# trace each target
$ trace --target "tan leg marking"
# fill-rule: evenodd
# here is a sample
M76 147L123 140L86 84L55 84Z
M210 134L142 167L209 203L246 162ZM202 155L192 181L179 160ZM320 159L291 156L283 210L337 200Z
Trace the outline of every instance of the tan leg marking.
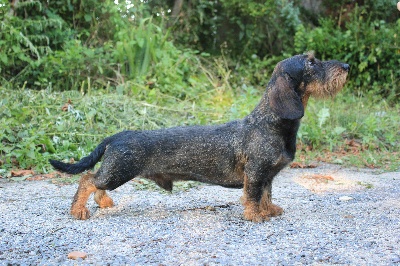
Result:
M261 212L260 211L259 205L257 202L251 201L243 201L245 202L243 204L245 208L244 213L244 219L247 220L255 222L269 221L269 217L267 216L263 216Z
M74 197L70 212L72 216L73 216L77 219L81 220L85 220L89 218L90 217L90 213L86 206L87 201L90 195L97 190L93 183L93 178L94 174L89 173L82 176L79 183L78 189Z
M262 216L273 217L281 215L283 213L283 209L277 205L272 203L271 194L266 190L265 190L262 197L260 204L260 211Z
M244 194L241 198L241 201L244 207L244 219L247 220L255 222L260 222L269 220L269 219L268 215L263 217L261 212L260 211L260 205L258 202L251 200L248 199L246 191L247 191L249 185L247 176L245 173L244 180Z
M271 194L269 190L265 189L261 198L260 202L253 201L248 199L246 195L246 189L248 185L248 179L245 174L244 183L244 194L241 199L242 203L245 207L244 214L244 218L251 221L256 222L268 221L272 217L280 215L283 213L283 209L277 205L273 204L271 200Z
M113 201L107 194L105 190L102 190L98 189L95 193L94 198L95 202L99 205L100 208L106 208L113 207L114 205Z

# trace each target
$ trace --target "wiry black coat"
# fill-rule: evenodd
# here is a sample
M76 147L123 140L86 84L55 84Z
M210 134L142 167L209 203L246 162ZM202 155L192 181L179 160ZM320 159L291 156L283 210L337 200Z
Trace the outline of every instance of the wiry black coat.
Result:
M279 63L275 69L269 82L266 91L257 107L245 118L220 125L178 127L148 131L124 131L105 139L92 153L75 164L68 164L53 160L49 161L55 168L65 172L75 174L91 168L103 157L103 161L93 180L95 187L101 190L112 190L132 179L139 176L153 180L164 189L171 190L173 180L194 180L234 188L244 188L244 200L252 203L251 212L246 218L253 220L265 219L274 213L262 214L261 202L263 197L270 202L272 180L279 171L295 158L296 136L309 95L326 96L333 95L343 87L349 66L336 61L321 62L309 54L295 56Z

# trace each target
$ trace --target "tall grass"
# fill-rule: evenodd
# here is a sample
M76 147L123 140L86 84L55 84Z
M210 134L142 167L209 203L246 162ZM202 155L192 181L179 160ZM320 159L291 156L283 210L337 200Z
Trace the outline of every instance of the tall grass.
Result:
M137 27L127 26L119 31L117 34L117 40L115 50L115 58L120 65L122 74L131 79L137 78L147 74L152 63L156 63L159 58L160 49L162 50L169 32L164 35L162 28L153 23L151 17L148 18L141 19Z

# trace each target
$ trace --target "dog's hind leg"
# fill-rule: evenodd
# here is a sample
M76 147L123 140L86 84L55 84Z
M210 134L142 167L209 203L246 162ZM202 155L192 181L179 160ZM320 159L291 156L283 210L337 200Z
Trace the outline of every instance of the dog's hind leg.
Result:
M94 197L94 201L98 204L100 208L106 208L113 207L114 205L113 201L107 194L105 190L98 189L95 193Z
M87 209L86 204L88 199L91 194L97 191L97 189L94 184L94 174L88 173L81 177L79 184L78 189L74 197L70 212L72 216L80 220L85 220L89 218L90 214L89 210Z

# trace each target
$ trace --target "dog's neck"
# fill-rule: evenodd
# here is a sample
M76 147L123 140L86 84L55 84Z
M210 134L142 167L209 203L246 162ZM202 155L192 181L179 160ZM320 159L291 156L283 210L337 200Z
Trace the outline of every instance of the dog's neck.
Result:
M252 124L257 128L266 130L266 132L271 130L277 132L287 141L288 139L287 148L294 152L296 135L300 125L300 119L296 119L292 120L288 119L282 119L272 112L269 104L268 89L264 94L259 103L255 108L244 120ZM294 142L288 141L290 140L294 140Z
M272 127L276 126L281 127L286 127L287 125L291 126L300 122L300 119L283 119L276 115L271 109L269 102L268 90L267 90L262 97L260 101L253 111L247 116L250 120L262 126L262 125Z

